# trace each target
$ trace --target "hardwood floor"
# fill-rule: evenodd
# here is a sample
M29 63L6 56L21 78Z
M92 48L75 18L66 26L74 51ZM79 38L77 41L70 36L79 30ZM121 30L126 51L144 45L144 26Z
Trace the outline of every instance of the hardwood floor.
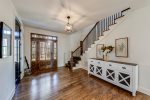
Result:
M14 100L150 100L150 96L148 96L138 92L136 97L133 97L130 92L124 90L111 84L97 78L93 76L89 76L86 71L82 69L78 69L73 72L68 71L66 68L59 68L58 71L52 72L47 73L39 75L26 77L22 80L16 91L16 93L13 99Z

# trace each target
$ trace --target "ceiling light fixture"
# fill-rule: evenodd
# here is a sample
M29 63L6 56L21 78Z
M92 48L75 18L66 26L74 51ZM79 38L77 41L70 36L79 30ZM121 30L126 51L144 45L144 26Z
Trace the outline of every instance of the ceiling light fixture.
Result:
M73 28L73 26L69 23L70 17L71 16L67 16L68 22L66 26L65 27L65 31L68 32L72 32Z

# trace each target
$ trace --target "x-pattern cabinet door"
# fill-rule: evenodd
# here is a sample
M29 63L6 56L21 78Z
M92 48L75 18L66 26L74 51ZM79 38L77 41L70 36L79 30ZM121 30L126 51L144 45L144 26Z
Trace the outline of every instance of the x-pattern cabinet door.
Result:
M107 80L111 82L115 82L116 79L116 75L115 70L111 69L108 69L107 67L106 72L106 76Z
M104 71L103 62L97 61L96 64L95 69L95 73L97 77L104 78Z
M116 84L117 80L117 73L116 64L114 63L108 63L110 62L106 63L106 72L105 70L106 74L105 72L106 80L114 84Z
M132 88L132 75L126 72L123 72L119 71L118 74L118 84L122 87L129 90Z
M89 62L88 65L89 66L88 69L89 74L93 74L94 76L95 72L95 60L91 59L87 62Z
M89 66L89 70L91 74L94 74L95 72L95 68L94 64L90 64Z
M96 68L96 75L100 77L102 77L103 71L101 66L97 65Z

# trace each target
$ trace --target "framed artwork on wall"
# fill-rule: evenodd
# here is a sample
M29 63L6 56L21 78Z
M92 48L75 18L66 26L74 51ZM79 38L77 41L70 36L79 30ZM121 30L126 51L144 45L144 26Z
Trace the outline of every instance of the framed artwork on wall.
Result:
M115 51L116 57L126 57L127 59L128 55L128 37L124 38L120 38L115 40Z
M0 58L5 58L9 56L11 56L11 52L12 40L12 31L10 27L3 22L0 22Z
M104 46L104 44L97 44L96 49L96 57L99 59L104 59L104 57L102 49Z

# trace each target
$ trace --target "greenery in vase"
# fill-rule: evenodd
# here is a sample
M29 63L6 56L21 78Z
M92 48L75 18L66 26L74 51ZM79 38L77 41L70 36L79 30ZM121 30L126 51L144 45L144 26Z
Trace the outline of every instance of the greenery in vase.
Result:
M102 51L104 55L108 55L106 54L111 53L114 47L110 46L105 46L101 48Z

